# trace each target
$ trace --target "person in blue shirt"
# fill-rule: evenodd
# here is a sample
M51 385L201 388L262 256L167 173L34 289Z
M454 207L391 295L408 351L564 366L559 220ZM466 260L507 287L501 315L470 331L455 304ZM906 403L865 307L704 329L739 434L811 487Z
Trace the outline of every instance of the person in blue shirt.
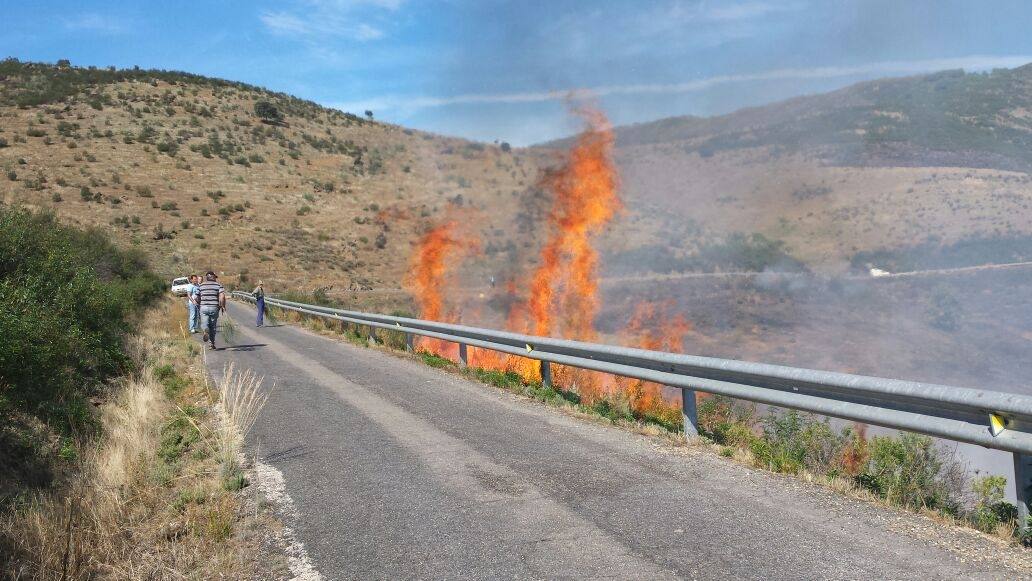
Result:
M194 274L189 276L190 283L187 288L187 304L189 312L189 330L191 334L200 332L199 313L199 308L195 301L195 297L198 290L199 275Z

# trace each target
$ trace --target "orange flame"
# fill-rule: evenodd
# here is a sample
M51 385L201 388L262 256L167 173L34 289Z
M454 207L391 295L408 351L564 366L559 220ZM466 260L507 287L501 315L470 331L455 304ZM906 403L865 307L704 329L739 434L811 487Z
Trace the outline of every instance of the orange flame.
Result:
M684 337L692 327L682 314L668 316L671 305L646 301L638 304L624 331L632 346L645 349L679 353L682 349ZM630 404L632 410L641 414L663 415L680 411L663 398L663 388L660 384L621 377L616 379L616 384Z
M429 230L420 239L412 259L407 285L414 297L420 318L449 323L459 321L458 309L448 307L445 298L454 288L452 273L458 261L479 247L477 240L460 230L456 219L448 219ZM458 346L438 339L424 338L419 341L420 348L455 359Z
M600 308L597 271L598 255L593 245L595 237L608 225L622 205L617 194L618 178L612 159L613 133L605 116L597 110L582 109L577 111L587 124L561 165L547 174L540 184L554 194L547 222L548 235L541 250L539 266L528 276L527 297L519 298L514 280L506 285L511 301L506 325L511 331L589 341L599 338L593 323ZM411 286L422 318L448 322L458 321L458 312L446 309L444 298L455 259L477 245L457 233L456 221L447 221L425 234L412 261ZM583 403L591 404L602 396L616 395L637 414L647 414L672 420L680 420L680 405L664 398L662 385L556 365L551 369L555 383L578 393ZM691 325L681 315L667 316L669 306L646 302L637 307L624 332L625 343L642 348L677 352L682 349L682 342ZM538 361L485 349L469 348L471 366L514 372L529 381L541 380ZM456 359L456 345L437 340L423 340L423 348Z
M598 311L597 254L591 241L610 221L621 206L617 193L618 179L612 160L613 134L607 119L601 111L581 108L578 112L588 125L578 138L564 165L546 176L542 184L553 192L554 200L548 219L550 234L541 251L541 263L531 277L528 310L532 320L531 332L537 335L550 335L557 332L566 338L589 340L596 338L593 322Z
M618 178L612 159L613 133L605 115L598 110L583 108L575 111L584 119L586 126L561 166L548 173L540 184L553 193L552 207L548 216L548 236L541 250L539 264L529 277L529 295L527 299L514 301L509 310L507 326L512 331L544 336L555 336L583 340L597 339L594 322L599 309L597 273L597 253L593 246L593 239L610 222L621 205L617 194ZM522 357L475 349L471 360L474 365L514 372L531 381L540 380L540 370L536 361ZM600 387L602 374L583 370L553 366L553 377L556 382L578 391L584 400L591 401ZM508 292L515 296L515 285L509 285Z

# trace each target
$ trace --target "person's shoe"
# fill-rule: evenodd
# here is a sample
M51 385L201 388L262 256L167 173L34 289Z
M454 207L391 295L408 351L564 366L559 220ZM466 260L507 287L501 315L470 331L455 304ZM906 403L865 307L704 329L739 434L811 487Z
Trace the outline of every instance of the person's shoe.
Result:
M201 339L205 342L208 342L209 339L207 330L205 330L203 334L203 339Z
M213 341L210 345L210 349L214 351L214 350L218 350L217 349L215 345Z

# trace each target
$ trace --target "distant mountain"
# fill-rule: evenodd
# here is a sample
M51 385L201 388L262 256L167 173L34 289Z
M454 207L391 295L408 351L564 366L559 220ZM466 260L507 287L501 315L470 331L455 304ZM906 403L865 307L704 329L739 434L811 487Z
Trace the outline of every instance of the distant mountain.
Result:
M1032 63L1016 69L999 69L986 73L970 73L954 70L913 77L884 79L860 83L826 94L800 97L769 105L745 109L713 118L676 117L616 128L618 147L676 143L705 157L721 152L767 146L779 153L818 151L826 161L846 165L918 166L923 165L994 168L1025 171L1032 168ZM563 145L563 141L545 145Z
M825 94L800 97L711 118L677 117L616 128L616 156L623 180L623 195L628 207L664 216L669 232L648 243L690 257L705 253L705 247L736 234L761 234L776 244L783 242L789 254L818 269L842 270L861 253L1005 236L1010 238L1032 234L1032 189L1027 172L1032 171L1032 64L1020 68L968 74L956 71L864 82ZM625 248L620 255L640 257L643 251ZM632 267L647 268L651 263L633 258ZM565 147L570 140L560 140L541 147ZM663 264L670 266L670 251L663 250Z

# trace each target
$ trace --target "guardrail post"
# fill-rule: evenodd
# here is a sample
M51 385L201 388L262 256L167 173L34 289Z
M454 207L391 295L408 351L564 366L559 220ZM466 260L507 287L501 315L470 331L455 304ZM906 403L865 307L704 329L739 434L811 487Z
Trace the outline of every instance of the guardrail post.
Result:
M552 379L550 367L550 362L541 360L543 361L539 361L539 368L543 387L548 388L552 388Z
M1013 453L1014 467L1014 481L1015 485L1018 517L1018 525L1021 531L1026 531L1029 527L1028 519L1029 515L1029 502L1032 501L1032 455Z
M468 364L467 345L463 343L459 343L458 348L459 366L462 368L467 368Z
M370 325L368 328L368 336L367 340L369 345L376 345L377 343L376 328Z
M682 414L685 436L688 440L699 436L698 427L697 407L696 394L694 390L687 388L681 388L682 400Z
M405 336L405 348L407 352L414 352L414 337L412 333L407 333L406 331Z

